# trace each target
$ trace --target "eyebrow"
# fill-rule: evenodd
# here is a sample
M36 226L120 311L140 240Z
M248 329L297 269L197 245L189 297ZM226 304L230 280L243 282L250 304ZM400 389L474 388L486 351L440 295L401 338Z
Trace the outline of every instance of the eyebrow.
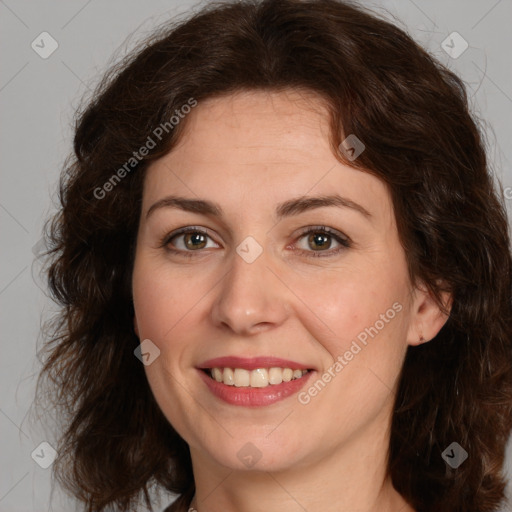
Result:
M348 208L358 212L368 219L372 217L369 211L359 204L351 200L336 194L334 195L312 197L304 196L286 201L280 204L276 208L276 216L278 220L307 211L323 207L331 207ZM220 205L213 202L201 199L193 199L177 196L167 196L154 203L148 210L146 215L146 219L158 209L167 208L174 208L183 210L189 212L196 213L218 217L222 217L223 211Z

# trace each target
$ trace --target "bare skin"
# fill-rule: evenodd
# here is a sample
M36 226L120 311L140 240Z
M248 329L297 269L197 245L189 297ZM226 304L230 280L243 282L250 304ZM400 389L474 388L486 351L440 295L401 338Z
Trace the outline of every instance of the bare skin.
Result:
M414 511L393 487L386 471L391 416L397 381L408 346L433 339L447 319L421 286L413 287L409 279L405 255L399 239L390 196L386 186L376 177L341 164L332 153L328 139L328 118L320 99L290 91L278 93L247 92L201 102L188 116L186 131L178 146L147 169L133 278L136 331L141 341L148 339L161 350L158 358L145 368L152 391L165 416L190 446L197 493L192 506L199 512L309 511L408 512ZM251 407L229 404L210 393L197 368L203 361L220 356L271 356L297 361L313 369L299 401L297 393L270 405ZM293 199L331 196L335 193L352 203L309 208L278 218L276 207ZM149 208L169 195L216 202L223 215L187 211L175 206ZM250 235L263 252L249 264L236 250ZM353 342L372 325L376 331L355 355ZM238 452L247 444L259 460L250 468ZM328 373L332 376L320 391L308 393L309 387ZM165 237L184 227L191 227L189 234ZM346 362L339 371L332 369L339 356ZM317 232L319 227L329 227L330 233Z

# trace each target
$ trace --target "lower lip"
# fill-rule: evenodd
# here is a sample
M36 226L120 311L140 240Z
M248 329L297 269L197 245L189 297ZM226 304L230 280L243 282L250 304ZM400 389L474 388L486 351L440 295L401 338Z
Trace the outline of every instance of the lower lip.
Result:
M282 400L298 392L306 383L313 371L309 371L303 377L279 384L275 385L269 385L263 388L239 387L226 385L213 379L202 370L198 370L201 377L212 394L229 404L233 405L249 407L267 406Z

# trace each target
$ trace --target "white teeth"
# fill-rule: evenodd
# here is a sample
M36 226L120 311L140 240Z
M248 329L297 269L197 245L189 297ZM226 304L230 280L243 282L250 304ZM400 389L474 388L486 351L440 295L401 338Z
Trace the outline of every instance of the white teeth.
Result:
M282 381L282 370L283 369L274 367L269 369L269 383L273 385L280 384Z
M245 369L235 368L214 368L210 370L210 376L218 382L222 382L227 385L238 387L249 387L260 388L279 384L300 378L308 372L305 370L286 368L273 367L268 369L262 368L250 371Z
M246 387L250 385L250 373L248 370L242 369L238 369L238 368L234 370L234 385L237 387Z
M235 383L234 378L234 374L233 370L229 368L225 368L223 374L223 380L224 384L229 385L234 385Z
M251 372L250 386L252 387L266 387L268 384L268 371L265 369L256 369L252 371Z
M293 376L293 370L289 368L285 368L283 371L283 380L284 382L288 382L292 380Z

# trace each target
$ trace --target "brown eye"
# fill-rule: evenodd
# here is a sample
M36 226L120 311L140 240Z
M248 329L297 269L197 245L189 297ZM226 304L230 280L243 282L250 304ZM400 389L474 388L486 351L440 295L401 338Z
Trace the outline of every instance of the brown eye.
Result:
M203 249L217 248L219 247L206 232L196 229L186 228L173 233L166 237L162 245L168 248L168 250L184 253L198 252Z
M309 247L313 250L322 250L331 248L332 238L330 235L323 233L318 232L308 235L308 243Z
M314 227L304 231L297 241L296 246L303 254L310 256L333 256L352 246L350 240L338 231L334 231L327 227L320 226Z
M201 249L205 247L207 242L207 238L204 234L197 232L188 233L184 234L184 243L187 248L192 250Z

